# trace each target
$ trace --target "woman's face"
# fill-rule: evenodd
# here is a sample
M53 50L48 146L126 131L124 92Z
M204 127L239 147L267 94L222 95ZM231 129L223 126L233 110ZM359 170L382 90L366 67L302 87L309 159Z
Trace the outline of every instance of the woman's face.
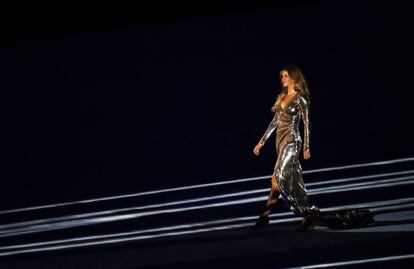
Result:
M285 70L283 70L281 74L281 80L283 87L293 87L294 85L294 80L290 78L288 72Z

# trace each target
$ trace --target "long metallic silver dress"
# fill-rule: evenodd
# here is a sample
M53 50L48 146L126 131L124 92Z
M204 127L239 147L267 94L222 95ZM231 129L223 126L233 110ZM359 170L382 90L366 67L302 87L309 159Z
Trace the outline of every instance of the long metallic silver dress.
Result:
M303 217L315 212L320 212L317 207L309 204L309 200L307 195L307 191L303 181L302 170L299 160L299 156L302 148L302 140L299 129L300 120L303 119L304 127L304 141L303 146L305 150L310 150L310 137L311 131L310 108L310 100L305 96L298 92L286 105L283 109L279 103L273 118L259 142L263 146L275 129L276 131L276 142L277 160L275 165L273 174L281 191L282 198L293 213ZM275 193L271 192L270 197Z
M299 160L299 156L302 148L302 140L299 129L300 120L303 119L304 127L304 137L303 146L305 150L310 150L311 121L310 116L310 99L298 92L286 105L283 109L279 103L273 118L259 142L263 146L275 129L276 131L276 142L277 160L275 165L273 174L281 191L282 197L286 204L294 214L303 217L309 217L312 223L318 225L327 226L332 229L356 227L357 226L369 226L375 223L374 214L370 211L366 209L350 209L321 212L319 208L314 205L310 205L306 188L303 181L302 170ZM271 189L267 204L266 209L270 208L272 203L274 204L277 199L279 194Z

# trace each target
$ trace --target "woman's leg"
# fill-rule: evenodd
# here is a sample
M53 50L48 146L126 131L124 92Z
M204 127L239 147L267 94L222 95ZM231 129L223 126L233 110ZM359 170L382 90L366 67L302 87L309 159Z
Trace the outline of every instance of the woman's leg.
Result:
M276 180L275 175L272 175L271 184L271 190L266 204L265 211L260 215L267 216L268 216L275 205L277 203L279 195L280 195L280 190L277 184Z
M280 194L280 190L277 184L276 179L274 174L271 181L272 185L271 184L271 189L266 205L264 212L261 213L263 214L260 214L259 218L253 228L256 229L261 229L266 227L269 225L269 221L268 216L275 205L277 201Z

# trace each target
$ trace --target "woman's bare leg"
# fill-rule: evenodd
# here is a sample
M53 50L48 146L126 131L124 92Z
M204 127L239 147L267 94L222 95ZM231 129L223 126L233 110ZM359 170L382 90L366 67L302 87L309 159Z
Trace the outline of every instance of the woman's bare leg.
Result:
M261 214L264 216L266 216L270 214L271 210L277 202L278 198L280 194L280 190L277 184L276 180L275 175L273 175L271 181L271 189L266 206L265 211Z

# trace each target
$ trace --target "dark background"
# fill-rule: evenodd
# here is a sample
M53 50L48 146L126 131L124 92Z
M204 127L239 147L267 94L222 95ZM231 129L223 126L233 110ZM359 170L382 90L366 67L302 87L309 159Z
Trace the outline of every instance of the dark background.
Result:
M301 68L310 85L312 130L311 137L311 159L301 161L304 170L348 164L411 157L414 151L412 124L412 26L412 16L408 7L398 3L331 3L326 1L208 3L202 1L195 4L174 1L168 4L154 3L149 6L124 7L114 6L29 6L6 9L2 21L0 53L2 80L2 92L6 94L3 147L6 159L0 192L1 209L128 193L256 176L271 175L276 157L273 133L258 157L253 154L253 150L273 116L270 110L279 91L278 71L283 64L294 63Z

